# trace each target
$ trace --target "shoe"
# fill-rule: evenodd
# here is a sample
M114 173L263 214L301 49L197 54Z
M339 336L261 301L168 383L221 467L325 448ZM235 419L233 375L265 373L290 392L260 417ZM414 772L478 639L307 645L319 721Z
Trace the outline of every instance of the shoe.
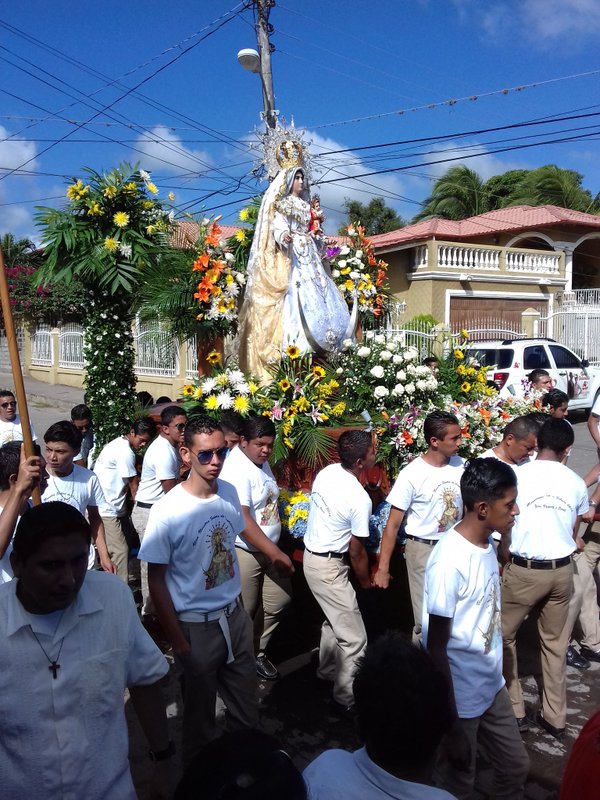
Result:
M591 665L589 660L581 654L577 652L573 646L569 646L567 650L566 659L567 665L579 669L584 670L588 669ZM600 653L597 658L600 662Z
M548 733L552 736L559 741L563 741L565 734L565 728L557 728L552 725L545 720L540 711L538 711L535 720L538 725Z
M256 670L258 675L264 679L269 680L276 680L279 676L279 672L270 660L266 656L264 653L259 653L256 658Z
M520 718L516 718L517 725L520 732L525 732L531 730L531 721L527 716Z
M584 646L580 646L580 655L589 661L600 662L600 651L595 651L588 648Z

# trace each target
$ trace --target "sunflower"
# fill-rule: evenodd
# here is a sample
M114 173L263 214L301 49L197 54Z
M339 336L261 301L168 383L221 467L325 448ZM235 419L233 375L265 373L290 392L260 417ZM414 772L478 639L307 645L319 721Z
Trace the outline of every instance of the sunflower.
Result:
M249 401L247 397L242 395L238 395L234 400L233 405L233 409L237 412L241 414L245 414L249 411L250 405Z
M326 373L323 367L317 365L313 367L312 371L313 375L319 379L321 379L325 377Z
M300 352L299 348L295 345L291 345L286 348L286 353L288 357L292 360L294 360L299 357L300 353Z
M193 395L195 391L195 387L192 385L187 385L183 386L182 391L182 395L187 397Z
M457 360L463 360L464 358L464 354L460 349L456 349L455 351L454 349L454 358Z
M286 377L278 382L278 386L279 386L281 390L285 392L291 388L291 383Z
M206 360L209 364L214 365L220 363L221 359L221 356L219 352L213 350L213 351L209 352L207 356L206 355Z
M467 393L468 393L471 388L471 384L469 382L465 381L461 384L460 388L462 392Z

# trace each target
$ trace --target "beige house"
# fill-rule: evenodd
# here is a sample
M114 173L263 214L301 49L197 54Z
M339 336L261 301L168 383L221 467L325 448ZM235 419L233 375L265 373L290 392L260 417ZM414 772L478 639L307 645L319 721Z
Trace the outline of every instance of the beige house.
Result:
M431 219L371 238L377 254L388 262L391 290L398 301L407 304L402 317L406 320L420 314L429 314L439 321L455 327L478 327L487 321L503 320L507 327L520 326L522 312L527 308L535 308L544 316L551 314L565 297L576 299L578 303L600 306L600 216L547 205L534 207L524 205L498 210L459 221Z

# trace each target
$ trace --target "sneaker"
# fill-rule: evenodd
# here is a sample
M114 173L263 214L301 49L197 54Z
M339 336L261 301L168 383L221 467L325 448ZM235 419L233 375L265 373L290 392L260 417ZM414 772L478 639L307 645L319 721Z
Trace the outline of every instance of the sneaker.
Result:
M540 711L538 711L535 720L538 725L549 734L559 741L563 741L565 734L565 728L557 728L555 727L545 720Z
M279 672L270 660L266 656L264 653L259 653L256 658L256 670L258 675L264 679L269 680L276 680L279 676Z
M580 655L589 661L600 662L600 651L595 651L591 649L581 645L580 650Z
M517 725L520 732L525 732L531 730L531 722L527 716L520 718L516 718Z
M573 646L569 646L567 650L566 659L567 665L578 669L585 670L591 666L590 661L576 650ZM600 662L600 653L598 659Z

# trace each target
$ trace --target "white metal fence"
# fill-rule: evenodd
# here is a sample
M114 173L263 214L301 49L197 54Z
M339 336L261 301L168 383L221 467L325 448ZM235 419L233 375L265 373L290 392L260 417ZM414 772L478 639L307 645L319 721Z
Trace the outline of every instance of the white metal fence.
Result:
M143 322L136 320L133 327L135 358L135 372L139 375L157 375L167 377L175 377L179 371L179 350L178 343L160 323L155 321Z
M539 324L534 326L534 336L548 336L567 346L583 359L588 359L592 364L600 365L600 308L588 310L583 310L576 308L564 309L540 319Z
M31 335L31 358L32 364L42 366L53 366L53 354L51 338L51 326L43 324L37 326Z
M83 330L80 325L73 323L62 325L59 331L59 368L81 369L84 367L83 344Z

